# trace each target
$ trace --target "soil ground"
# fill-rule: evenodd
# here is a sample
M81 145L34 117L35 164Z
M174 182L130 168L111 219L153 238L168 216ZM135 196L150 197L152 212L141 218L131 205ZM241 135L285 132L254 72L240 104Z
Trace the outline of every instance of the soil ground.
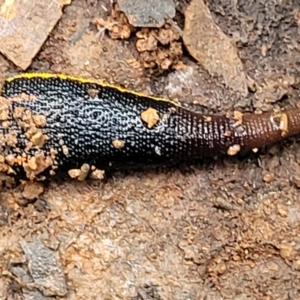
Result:
M118 172L109 175L104 182L90 181L79 183L73 180L51 182L40 199L32 203L24 203L18 188L2 191L0 195L0 267L2 271L0 299L26 299L22 285L12 276L7 275L12 263L20 261L24 255L20 243L37 237L48 247L58 252L67 284L68 294L58 299L172 299L176 300L199 299L300 299L300 139L296 137L244 158L225 158L170 167ZM90 78L96 78L155 95L176 98L188 107L206 112L225 113L238 107L244 111L252 111L256 108L266 110L276 104L287 108L300 103L300 85L296 83L300 76L300 9L298 0L267 0L248 1L213 0L207 3L217 25L228 35L235 39L246 73L258 82L267 82L261 97L255 98L251 92L246 99L226 88L218 79L212 77L186 53L182 59L188 68L156 75L139 68L132 68L127 62L136 58L138 53L132 40L113 40L107 34L97 31L90 23L96 18L105 17L109 14L102 7L109 7L109 1L91 1L75 0L65 8L63 16L32 64L31 70L60 72ZM281 78L296 82L288 87L283 97L278 97L278 90L269 82L278 82ZM1 64L4 75L18 71L2 57ZM260 99L270 99L267 104Z

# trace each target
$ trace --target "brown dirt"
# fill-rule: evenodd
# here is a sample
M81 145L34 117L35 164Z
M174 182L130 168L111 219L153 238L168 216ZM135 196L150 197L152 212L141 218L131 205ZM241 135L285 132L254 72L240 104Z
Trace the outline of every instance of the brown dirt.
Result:
M50 182L40 200L27 202L22 198L22 187L3 190L0 195L0 299L26 299L27 288L13 276L11 266L25 264L21 244L37 238L47 247L58 252L66 281L67 295L58 299L294 299L300 299L300 206L299 187L300 157L299 138L295 137L244 159L228 158L156 170L117 172L108 176L105 181L88 181ZM276 104L287 107L298 104L300 97L299 80L300 76L299 11L298 1L263 0L253 1L210 0L209 7L216 23L226 34L236 39L239 52L247 73L257 82L265 82L257 99L251 92L246 99L225 88L221 81L212 77L187 54L182 58L187 68L156 77L140 67L133 68L129 63L140 58L133 39L125 40L114 40L91 24L95 18L107 18L110 1L90 1L74 0L72 4L65 8L63 16L32 64L31 70L61 72L84 77L101 79L153 95L177 98L188 107L208 112L228 112L237 107L244 111L264 110ZM4 75L16 71L12 64L1 58L0 65ZM282 77L286 80L286 89L282 93L275 88ZM270 99L267 104L262 99Z

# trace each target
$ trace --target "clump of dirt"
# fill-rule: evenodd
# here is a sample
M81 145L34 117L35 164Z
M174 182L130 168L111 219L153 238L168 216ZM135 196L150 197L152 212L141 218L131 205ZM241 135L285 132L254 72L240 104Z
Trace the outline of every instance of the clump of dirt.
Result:
M115 5L111 12L110 16L105 20L102 18L94 18L93 23L97 28L100 32L103 31L107 30L109 34L112 39L128 39L135 30L135 27L134 27L129 23L127 18L125 14L121 11L119 9L118 5Z
M180 70L185 66L181 60L183 54L181 34L180 29L175 26L171 23L166 22L161 28L136 28L131 25L123 12L118 9L120 8L116 5L112 10L110 16L105 20L102 18L95 18L93 23L100 32L107 30L112 39L127 39L131 38L135 39L135 45L139 55L138 61L140 66L146 69L157 69L161 71L170 70Z
M135 33L137 38L136 45L137 49L140 53L141 63L143 67L148 69L157 67L161 70L168 70L173 69L178 70L183 68L183 64L181 59L183 52L182 48L181 37L178 31L173 26L169 24L165 24L162 28L159 29L143 28Z

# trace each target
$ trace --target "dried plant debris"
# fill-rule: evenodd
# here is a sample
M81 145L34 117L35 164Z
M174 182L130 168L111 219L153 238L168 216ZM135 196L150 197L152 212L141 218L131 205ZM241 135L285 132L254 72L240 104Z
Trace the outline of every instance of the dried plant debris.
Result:
M191 55L212 75L216 74L223 77L226 85L235 91L240 92L242 96L247 96L248 92L246 76L243 70L243 65L238 55L237 49L232 43L229 37L227 37L215 23L209 10L202 0L193 0L186 10L185 13L185 24L183 38L184 43Z
M20 243L23 250L28 261L28 268L31 276L38 289L46 296L65 296L67 293L66 283L61 263L60 264L58 253L44 246L42 242L36 237L32 242L21 241Z
M144 0L118 0L119 5L121 10L125 13L128 19L130 24L136 27L160 27L164 25L166 19L172 19L175 15L175 5L173 0L163 0L165 1L157 0L150 0L152 1Z

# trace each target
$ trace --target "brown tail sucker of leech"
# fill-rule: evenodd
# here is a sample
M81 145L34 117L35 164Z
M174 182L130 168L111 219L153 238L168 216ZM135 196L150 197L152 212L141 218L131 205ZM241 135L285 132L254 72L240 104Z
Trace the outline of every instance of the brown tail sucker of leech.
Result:
M71 177L83 180L88 176L99 178L103 169L116 167L120 164L124 165L156 163L194 159L220 154L235 155L244 150L254 150L273 143L300 132L300 108L283 111L277 110L268 113L256 114L243 114L236 111L230 115L203 115L185 109L177 102L161 98L151 97L106 84L69 76L44 73L38 74L21 74L7 79L1 91L0 106L0 171L13 176L24 176L31 180L38 179L53 175L60 171L67 171Z

